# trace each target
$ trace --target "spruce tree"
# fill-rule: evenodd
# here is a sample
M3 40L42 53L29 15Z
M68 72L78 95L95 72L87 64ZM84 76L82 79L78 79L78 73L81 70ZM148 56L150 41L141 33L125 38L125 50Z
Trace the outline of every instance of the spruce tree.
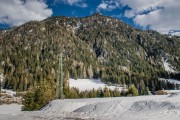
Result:
M36 87L33 87L27 91L27 93L23 96L23 100L22 104L23 104L22 110L28 111L37 110L38 110L48 103L50 101L54 99L54 95L55 95L54 91L55 89L54 87L55 83L52 83L51 80L41 80L37 85Z
M128 89L128 94L134 96L138 96L139 95L138 90L134 85L135 84L131 84Z
M104 90L104 97L111 97L110 92L108 87L105 87Z

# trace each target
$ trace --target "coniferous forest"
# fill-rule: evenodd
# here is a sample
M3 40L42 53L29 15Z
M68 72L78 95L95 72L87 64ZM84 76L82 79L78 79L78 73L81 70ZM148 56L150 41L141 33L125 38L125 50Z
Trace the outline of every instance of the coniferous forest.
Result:
M4 76L4 88L16 91L30 91L23 97L27 99L24 102L25 106L24 110L34 110L40 108L49 101L55 98L55 94L57 78L58 60L58 54L63 53L63 66L64 92L65 98L105 97L115 97L123 95L124 96L129 94L134 95L144 95L148 94L148 91L155 91L165 89L174 89L175 85L174 84L162 81L158 81L158 78L169 78L180 79L180 37L174 36L162 35L158 32L149 30L145 31L139 30L132 27L116 19L98 14L95 14L91 16L82 18L56 17L51 17L39 22L33 21L24 24L20 26L5 30L0 31L0 71ZM106 88L96 90L80 92L77 88L69 88L68 82L69 78L100 78L102 82L111 84L126 85L129 87L127 92L120 92L116 90L112 91ZM165 70L163 63L166 61L173 67L174 72Z

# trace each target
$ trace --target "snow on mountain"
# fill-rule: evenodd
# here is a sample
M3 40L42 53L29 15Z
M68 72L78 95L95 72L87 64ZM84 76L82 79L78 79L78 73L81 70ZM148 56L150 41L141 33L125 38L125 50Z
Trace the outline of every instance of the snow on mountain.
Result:
M81 22L77 22L77 25L72 28L73 32L74 34L75 32L75 31L79 29L81 27L82 23Z
M73 79L69 79L69 83L70 87L75 87L79 89L80 91L91 90L94 88L96 90L100 88L108 87L109 89L114 90L115 88L119 88L118 89L120 92L123 88L124 87L116 86L111 86L113 85L108 86L108 85L100 81L102 80L98 79L76 79L78 80Z
M0 79L1 85L3 88L4 84L4 77L3 73L0 72Z
M159 78L159 80L166 81L167 83L167 81L171 83L180 85L180 80L172 79Z
M163 63L164 67L167 72L175 73L176 72L170 63L166 62L168 61L167 60L163 61Z

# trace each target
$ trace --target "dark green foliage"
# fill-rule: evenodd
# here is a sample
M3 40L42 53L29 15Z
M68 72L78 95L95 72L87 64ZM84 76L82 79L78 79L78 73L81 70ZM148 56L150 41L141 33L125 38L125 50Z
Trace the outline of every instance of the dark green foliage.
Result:
M120 97L121 93L116 87L113 92L112 90L111 96L112 95L114 97Z
M23 97L24 101L23 99L23 105L22 110L29 111L35 110L39 110L41 108L46 104L53 99L54 99L55 93L54 95L55 88L53 87L54 85L54 83L51 83L49 79L49 81L43 80L42 80L36 85L38 86L34 87L26 93Z
M149 90L147 86L146 88L142 89L141 94L142 95L149 95Z
M99 98L106 97L118 97L122 94L121 93L117 88L113 90L111 90L107 87L103 88L104 89L100 88L97 90L94 89L92 90L79 91L77 88L73 88L69 89L69 93L67 97L66 95L66 98L90 98L101 97ZM124 95L125 96L128 94Z
M111 97L111 95L109 90L106 86L104 89L104 97Z
M33 92L28 92L23 96L24 102L23 100L23 105L22 110L27 111L38 110L40 108L38 104L36 102L35 104L35 99L34 101L35 97Z
M139 95L138 90L133 84L129 86L128 90L128 94L134 96L138 96Z

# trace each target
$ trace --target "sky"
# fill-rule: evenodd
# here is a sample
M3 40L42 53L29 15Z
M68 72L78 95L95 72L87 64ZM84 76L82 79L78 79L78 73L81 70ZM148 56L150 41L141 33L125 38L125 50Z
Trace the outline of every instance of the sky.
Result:
M95 13L99 12L106 16L110 16L119 19L132 26L141 29L150 29L155 30L163 34L169 34L176 35L180 36L180 0L0 0L0 28L8 28L13 26L17 26L29 21L36 20L40 21L49 17L54 16L82 17L91 15Z

